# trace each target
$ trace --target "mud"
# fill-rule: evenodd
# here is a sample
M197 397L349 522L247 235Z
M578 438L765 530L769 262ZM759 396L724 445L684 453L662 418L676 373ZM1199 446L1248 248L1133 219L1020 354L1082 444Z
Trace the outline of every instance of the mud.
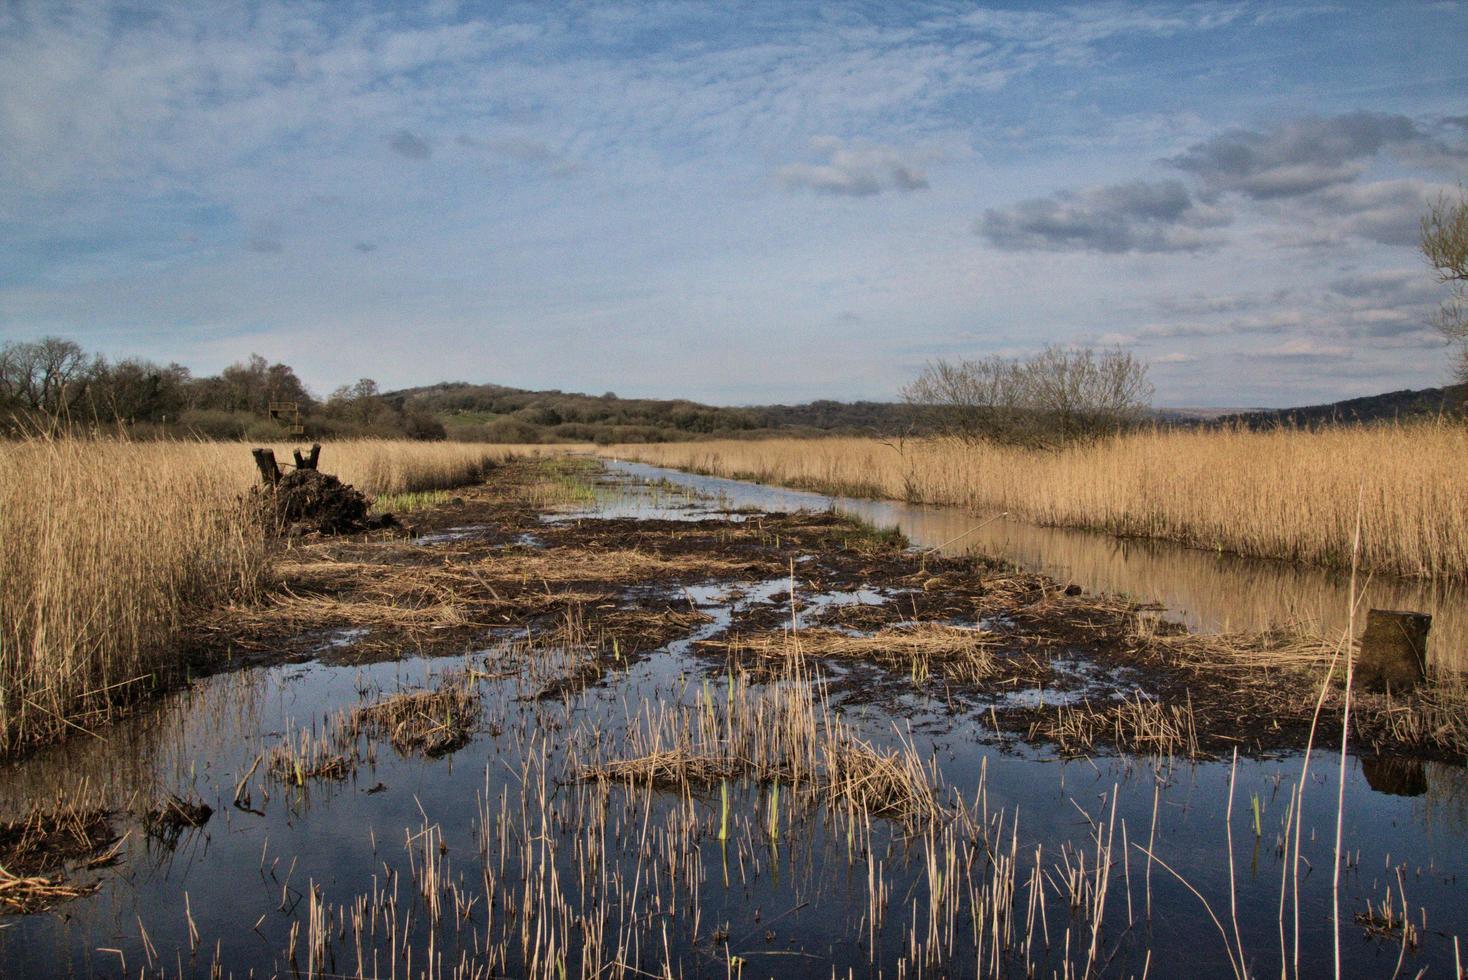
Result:
M737 665L757 676L778 666L794 646L820 669L834 704L850 707L873 704L900 718L932 710L984 716L998 744L1050 742L1066 753L1163 748L1195 756L1272 755L1305 747L1332 649L1317 640L1285 633L1202 638L1158 617L1156 608L1121 597L1089 595L1076 586L976 556L944 557L910 548L902 538L836 513L739 511L692 498L585 509L585 496L633 493L588 462L522 460L497 468L482 484L419 516L415 527L292 543L276 564L280 574L264 604L227 610L199 627L196 652L213 663L319 659L333 664L368 663L413 654L458 655L506 637L554 637L595 652L567 675L547 682L538 698L573 695L660 648L685 646L711 676ZM1355 738L1364 751L1462 761L1463 700L1429 694L1413 703L1363 693L1357 700ZM1339 738L1339 684L1329 686L1316 731L1317 742ZM1188 730L1184 741L1157 740L1149 719L1166 717ZM564 502L547 502L547 486L561 486ZM662 516L594 516L651 512Z

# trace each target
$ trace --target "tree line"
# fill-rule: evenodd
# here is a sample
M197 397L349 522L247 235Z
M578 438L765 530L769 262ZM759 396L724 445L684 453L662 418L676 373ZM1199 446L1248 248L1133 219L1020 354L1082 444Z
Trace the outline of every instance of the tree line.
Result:
M370 378L339 388L323 401L314 397L290 366L254 354L214 375L197 377L185 366L130 358L112 361L62 337L45 337L35 341L9 342L0 347L0 427L11 432L31 432L58 427L124 430L134 437L185 435L208 438L273 440L288 436L287 426L270 415L271 403L296 403L308 437L367 437L444 439L444 428L430 413L401 399L384 396Z

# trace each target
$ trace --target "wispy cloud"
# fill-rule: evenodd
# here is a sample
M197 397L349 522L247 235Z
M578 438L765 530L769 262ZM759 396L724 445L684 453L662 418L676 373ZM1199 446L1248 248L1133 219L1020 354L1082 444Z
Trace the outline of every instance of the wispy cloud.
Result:
M890 189L905 191L923 190L929 187L927 178L914 159L916 154L904 155L894 147L878 145L851 146L836 137L820 137L811 141L811 150L823 159L817 163L791 163L777 169L777 177L786 187L811 189L819 192L847 196L871 196Z

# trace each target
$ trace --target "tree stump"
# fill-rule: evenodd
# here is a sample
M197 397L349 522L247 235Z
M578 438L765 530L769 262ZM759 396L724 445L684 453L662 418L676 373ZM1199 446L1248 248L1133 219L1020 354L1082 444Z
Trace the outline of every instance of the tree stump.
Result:
M266 448L256 448L251 450L256 464L260 472L262 481L266 486L275 487L281 479L281 472L277 463L273 450Z
M1355 673L1357 682L1368 688L1403 690L1416 685L1426 678L1427 638L1431 623L1431 615L1409 611L1370 609L1367 616L1367 624L1361 638Z
M312 444L309 453L303 456L301 450L293 450L295 465L298 470L317 470L321 447L320 444Z

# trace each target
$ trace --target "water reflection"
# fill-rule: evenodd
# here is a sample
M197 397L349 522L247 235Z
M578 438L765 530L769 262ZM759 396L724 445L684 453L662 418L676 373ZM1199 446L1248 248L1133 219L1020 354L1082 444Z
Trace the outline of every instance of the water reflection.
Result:
M1120 538L1095 532L1043 527L1003 517L972 530L992 516L955 508L833 497L686 473L638 463L616 461L608 464L617 470L642 479L663 479L727 498L733 505L776 509L837 507L881 526L898 526L916 546L933 547L948 541L945 552L991 554L1095 592L1119 593L1164 606L1172 617L1199 631L1259 630L1294 622L1308 623L1333 634L1347 627L1350 603L1349 577L1342 573L1281 562L1214 553L1169 542ZM1444 669L1463 670L1468 664L1468 592L1462 585L1374 577L1365 579L1361 608L1411 609L1433 615L1429 660Z

